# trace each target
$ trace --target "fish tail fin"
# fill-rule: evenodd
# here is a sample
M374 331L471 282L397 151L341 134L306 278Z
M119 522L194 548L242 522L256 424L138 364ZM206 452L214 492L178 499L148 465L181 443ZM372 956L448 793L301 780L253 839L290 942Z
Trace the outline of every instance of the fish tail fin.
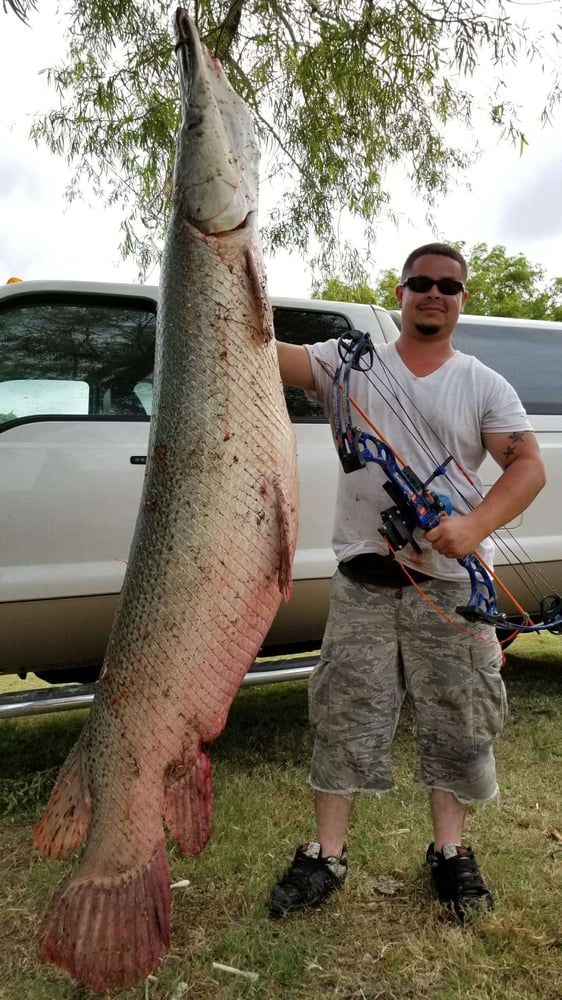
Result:
M183 853L192 856L199 854L205 846L210 835L212 822L212 778L210 758L208 750L200 745L195 763L190 766L175 764L169 768L166 778L164 798L164 813L167 827Z
M60 772L46 808L34 832L33 843L40 853L51 860L65 857L84 842L90 822L92 806L88 782L83 763L82 747L80 739L71 751Z
M158 844L150 862L140 869L96 878L77 875L65 883L49 909L40 932L39 955L41 961L59 966L91 990L124 989L135 985L156 968L170 942L170 878L163 839Z

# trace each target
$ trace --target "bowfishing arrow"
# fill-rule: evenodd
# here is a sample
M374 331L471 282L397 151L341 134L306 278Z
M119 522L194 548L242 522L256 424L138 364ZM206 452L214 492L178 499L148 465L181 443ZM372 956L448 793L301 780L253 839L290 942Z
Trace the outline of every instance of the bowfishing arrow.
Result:
M395 450L348 391L351 371L370 372L376 351L368 334L350 330L337 341L340 363L332 379L332 404L336 445L341 465L346 474L355 472L374 462L381 468L387 479L383 487L392 500L392 506L381 512L382 526L378 529L393 554L409 544L419 554L421 549L414 535L416 527L426 532L438 526L443 516L452 514L452 504L448 497L434 492L428 488L435 478L446 475L448 464L453 461L467 479L472 481L450 453L443 463L436 466L424 482ZM467 604L456 608L456 613L469 622L484 622L502 631L517 632L539 632L545 630L562 635L562 598L554 592L540 599L542 621L535 623L486 562L474 551L456 560L469 574L471 593ZM498 607L494 581L511 601L522 616L523 622L512 621ZM352 405L372 433L367 432L354 425L351 413Z

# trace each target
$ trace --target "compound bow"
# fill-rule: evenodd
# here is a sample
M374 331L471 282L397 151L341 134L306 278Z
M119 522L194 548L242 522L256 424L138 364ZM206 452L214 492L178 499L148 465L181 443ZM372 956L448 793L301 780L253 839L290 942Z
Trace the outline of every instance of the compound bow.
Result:
M379 530L393 553L410 544L417 553L421 550L414 536L414 529L419 528L426 532L437 526L443 514L452 514L452 504L447 496L440 495L428 489L433 480L447 472L446 466L452 461L464 472L452 455L434 469L428 479L422 481L410 466L405 463L349 393L350 374L354 370L366 373L372 369L375 352L369 333L353 331L339 338L338 349L341 361L333 377L332 400L337 450L344 473L350 473L366 467L369 462L380 466L388 480L383 485L393 504L381 513L383 523ZM540 602L542 621L534 622L492 570L477 553L472 552L457 560L468 572L472 591L467 604L456 608L456 613L469 622L484 622L502 631L517 632L539 632L545 630L562 635L562 599L556 592L543 597ZM523 621L512 621L498 608L494 580L521 613ZM374 433L369 433L352 424L351 405Z

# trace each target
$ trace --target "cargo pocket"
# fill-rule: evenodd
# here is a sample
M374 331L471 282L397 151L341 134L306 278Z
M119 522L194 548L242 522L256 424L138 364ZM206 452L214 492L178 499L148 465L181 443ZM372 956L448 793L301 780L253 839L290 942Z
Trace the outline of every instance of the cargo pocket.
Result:
M309 678L308 687L308 707L309 723L312 729L316 731L322 740L327 740L329 729L330 705L330 686L331 660L322 658L318 661Z
M473 678L473 734L474 748L477 749L495 740L503 730L508 714L507 696L501 673L501 650L492 649L490 653L487 649L482 650L483 643L471 646L471 654Z

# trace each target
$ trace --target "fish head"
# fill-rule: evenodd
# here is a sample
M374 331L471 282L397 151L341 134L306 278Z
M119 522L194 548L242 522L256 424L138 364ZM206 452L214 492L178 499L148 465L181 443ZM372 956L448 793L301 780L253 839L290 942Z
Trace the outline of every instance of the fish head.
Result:
M175 21L176 45L182 97L182 120L178 135L174 176L174 207L183 219L205 234L225 233L243 226L249 217L256 218L258 185L259 151L250 114L246 106L230 85L218 59L212 56L200 40L196 26L186 10L178 8Z

